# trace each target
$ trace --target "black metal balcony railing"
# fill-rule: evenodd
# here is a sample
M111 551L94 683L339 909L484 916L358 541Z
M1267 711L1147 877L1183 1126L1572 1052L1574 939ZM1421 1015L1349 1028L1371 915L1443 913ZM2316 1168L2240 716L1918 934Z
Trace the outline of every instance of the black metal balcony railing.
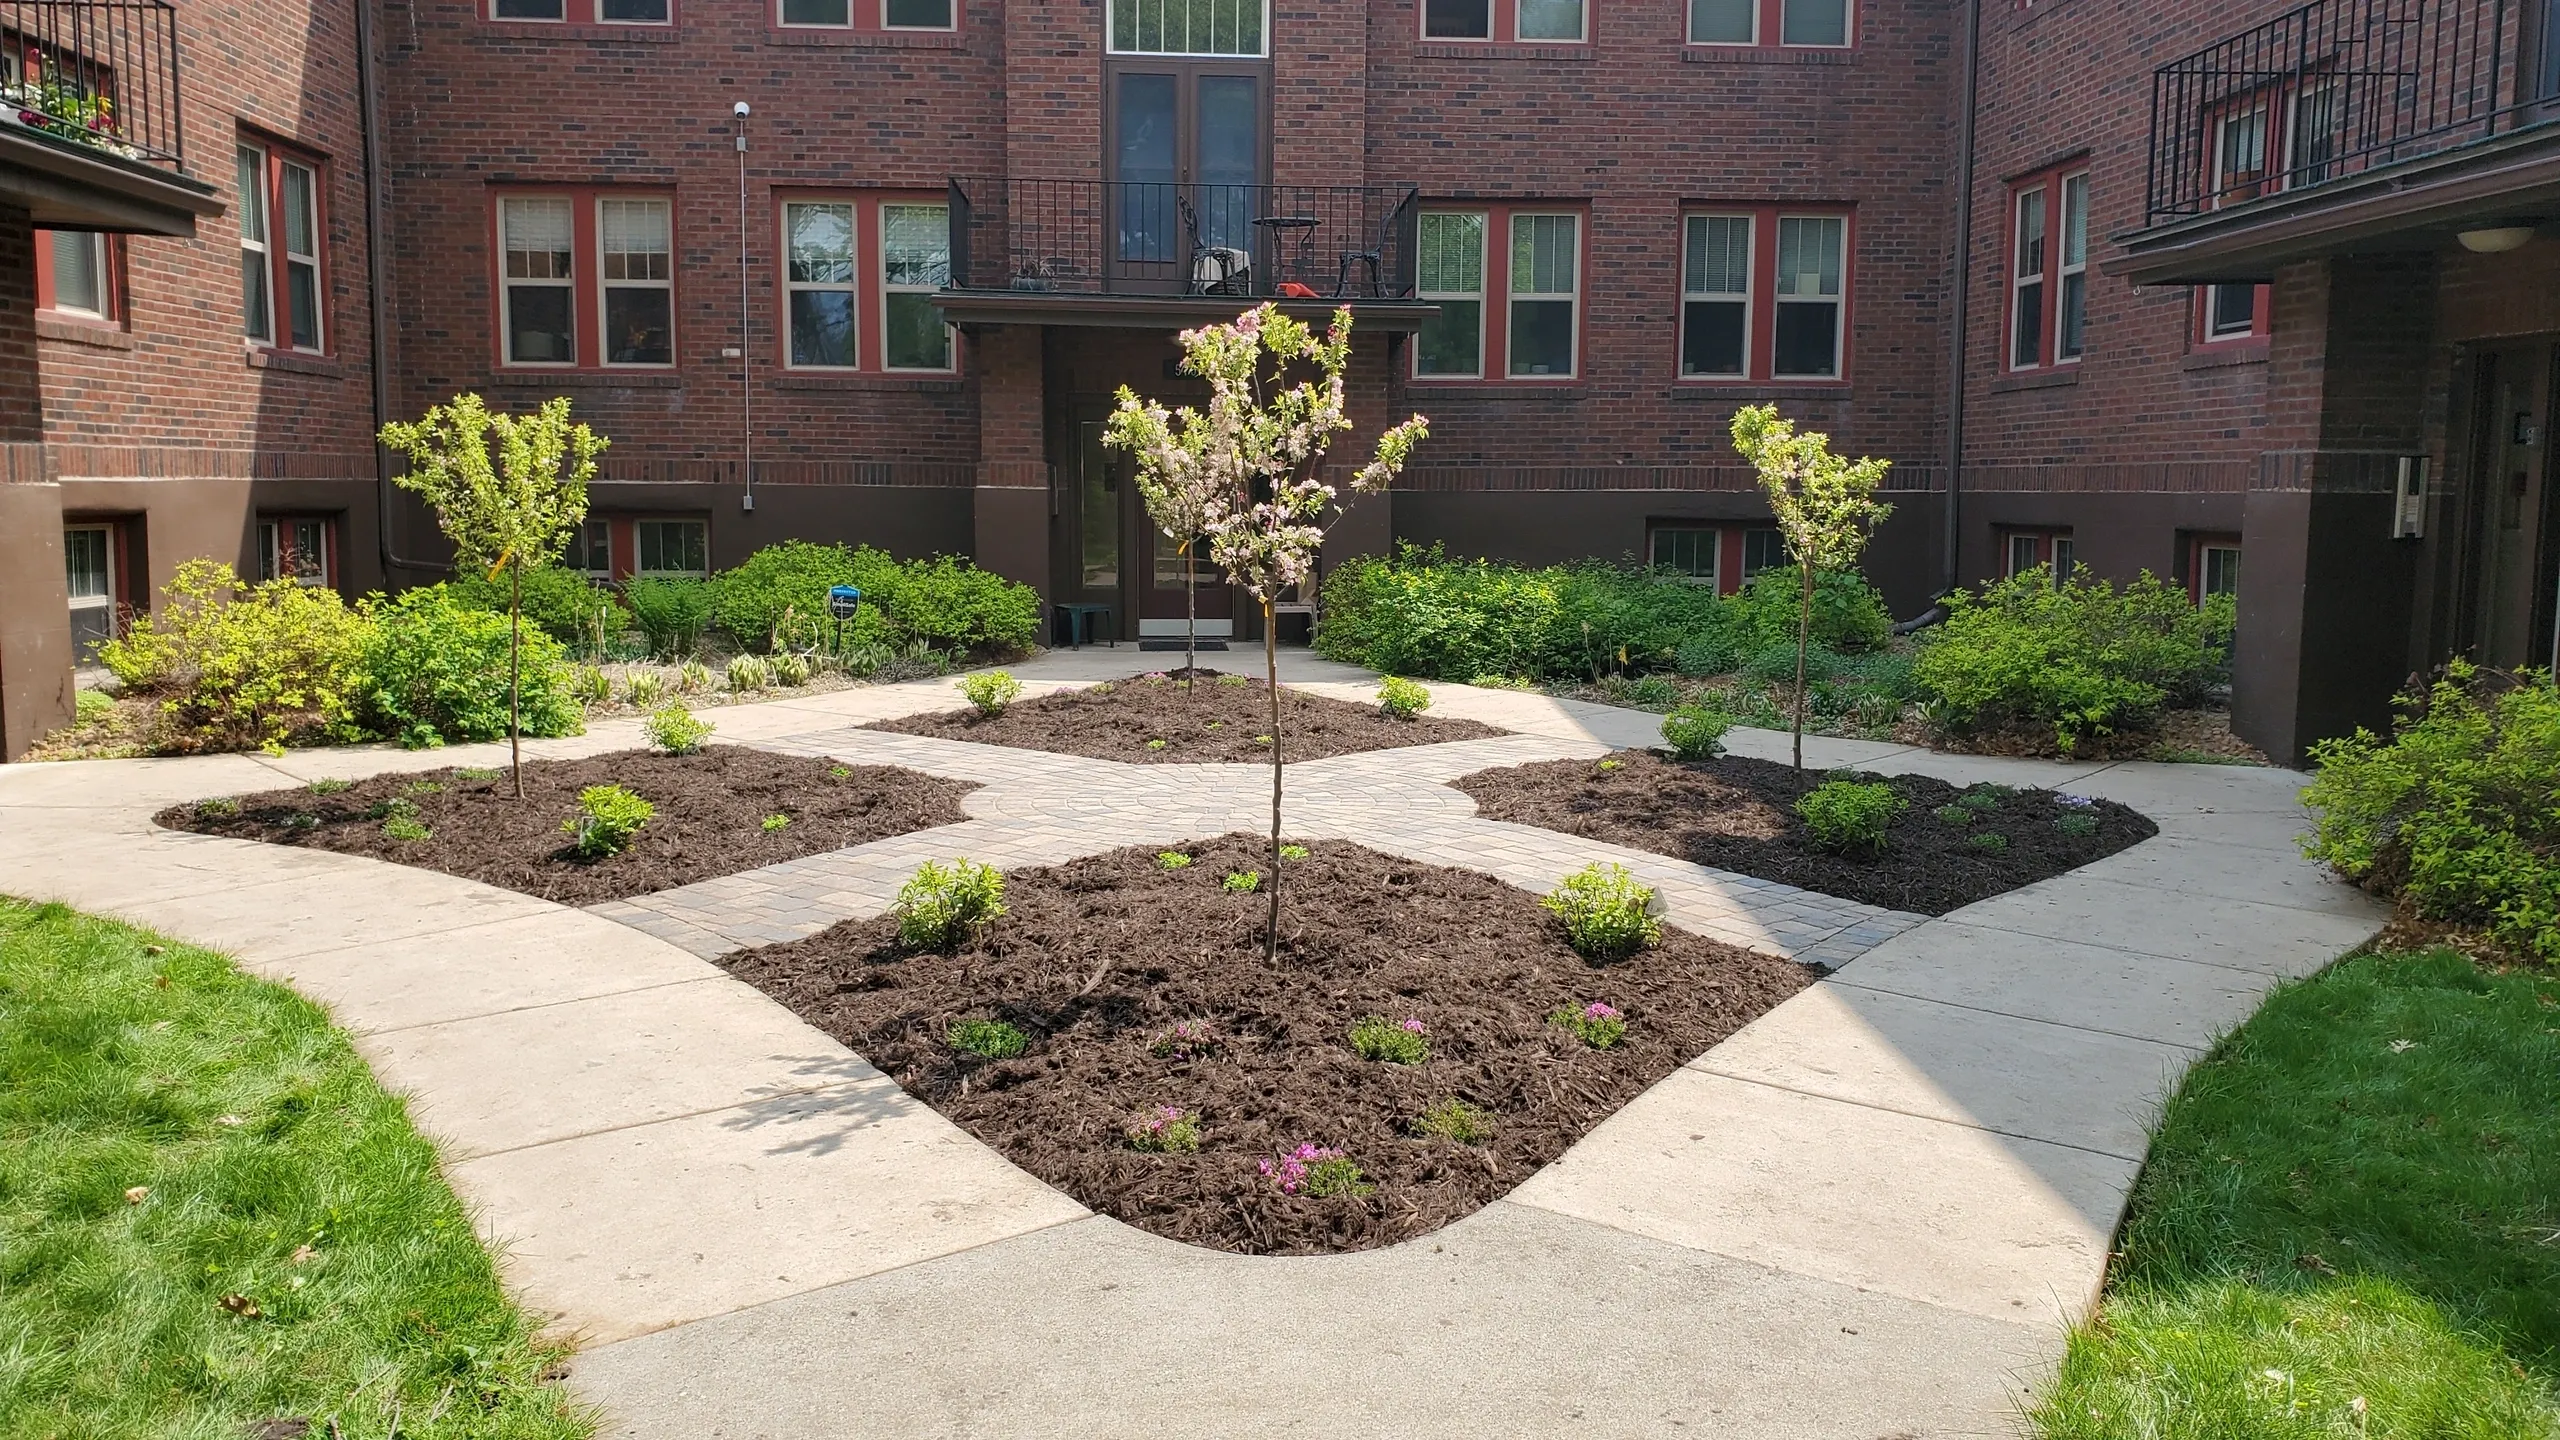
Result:
M2551 76L2521 58L2525 38L2516 0L2317 0L2155 71L2147 207L2152 224L2323 183L2496 136L2553 114Z
M0 128L22 127L126 159L183 168L176 13L169 0L0 0Z
M1409 298L1414 294L1417 197L1412 187L1322 187L955 177L950 183L953 288L1118 295L1216 295L1246 298Z

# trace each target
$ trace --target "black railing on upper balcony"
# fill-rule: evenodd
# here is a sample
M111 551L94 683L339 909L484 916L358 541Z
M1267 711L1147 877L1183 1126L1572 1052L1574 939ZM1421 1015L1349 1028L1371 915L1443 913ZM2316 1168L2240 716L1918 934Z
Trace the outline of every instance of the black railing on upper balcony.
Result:
M2315 0L2306 5L2155 71L2148 195L2149 218L2155 224L2283 192L2327 184L2371 169L2452 149L2560 115L2553 101L2560 77L2524 58L2527 35L2517 0Z
M1412 187L1327 187L954 177L949 184L954 289L1148 296L1212 295L1245 298L1402 299L1414 295L1417 195Z
M183 168L176 13L169 0L0 0L0 126L19 126L122 158Z

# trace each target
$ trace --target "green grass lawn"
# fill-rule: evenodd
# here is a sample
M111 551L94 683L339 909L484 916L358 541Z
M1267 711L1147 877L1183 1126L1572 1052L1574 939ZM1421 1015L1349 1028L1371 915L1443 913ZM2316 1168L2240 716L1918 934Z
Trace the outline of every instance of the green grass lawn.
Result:
M2191 1072L2165 1114L2132 1203L2109 1293L2096 1320L2073 1334L2058 1380L2031 1413L2047 1440L2304 1440L2370 1436L2421 1440L2552 1440L2560 1428L2560 980L2547 973L2488 974L2453 952L2358 956L2283 990Z
M397 1431L409 1440L570 1440L593 1426L543 1371L559 1358L506 1297L430 1147L319 1009L280 987L245 977L219 956L66 910L0 899L0 1440L246 1440L263 1421L303 1419L318 1440L334 1418L343 1440L378 1440Z

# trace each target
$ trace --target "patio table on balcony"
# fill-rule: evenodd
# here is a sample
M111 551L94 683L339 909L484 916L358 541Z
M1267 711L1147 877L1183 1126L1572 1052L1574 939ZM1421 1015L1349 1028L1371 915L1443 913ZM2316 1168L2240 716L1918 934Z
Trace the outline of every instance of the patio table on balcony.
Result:
M1314 233L1324 222L1318 217L1306 215L1267 215L1255 218L1252 223L1265 234L1264 246L1269 264L1268 272L1273 278L1272 293L1280 293L1279 287L1294 278L1286 252L1291 236L1295 236L1295 274L1302 277L1309 266Z

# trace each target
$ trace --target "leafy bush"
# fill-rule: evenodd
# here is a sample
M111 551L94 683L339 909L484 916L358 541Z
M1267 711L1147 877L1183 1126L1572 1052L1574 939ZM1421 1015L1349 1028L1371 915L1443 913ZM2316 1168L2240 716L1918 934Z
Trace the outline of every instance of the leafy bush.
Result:
M386 838L407 842L422 841L431 838L432 831L424 822L414 801L404 798L394 798L383 802L381 807L383 818L382 832Z
M764 816L760 823L761 830L765 833L772 834L787 829L792 822L790 816L785 813L775 813Z
M1387 715L1400 720L1413 720L1432 705L1432 699L1427 688L1413 681L1388 675L1381 682L1379 692L1379 708Z
M1665 668L1688 638L1713 625L1720 604L1712 589L1657 571L1593 564L1531 570L1487 561L1450 561L1439 547L1426 550L1406 545L1394 557L1347 560L1326 579L1316 647L1324 656L1399 675L1462 681L1485 676L1582 676Z
M1036 638L1041 604L1035 590L951 557L897 562L882 552L867 548L854 552L855 584L864 591L866 610L876 600L884 609L890 634L883 639L965 651L1016 651L1028 648Z
M567 684L573 699L588 705L607 703L612 697L612 679L601 669L592 665L580 665L573 668Z
M1184 1061L1214 1055L1222 1048L1222 1041L1214 1025L1204 1020L1187 1020L1179 1022L1155 1037L1150 1046L1150 1051L1155 1057Z
M1312 1198L1362 1197L1374 1193L1376 1186L1367 1180L1358 1166L1347 1157L1338 1154L1316 1159L1308 1164L1303 1191Z
M2086 838L2097 833L2099 826L2096 817L2085 814L2069 813L2056 817L2055 826L2060 833L2073 838Z
M695 649L712 612L714 592L706 582L693 578L640 576L627 581L624 596L640 629L647 637L653 655L666 659L689 654Z
M664 696L666 690L664 676L655 670L639 669L627 673L624 684L625 701L635 708L653 708Z
M711 618L741 644L767 650L805 643L832 626L828 598L831 587L859 583L860 568L854 553L841 544L823 545L794 540L761 548L715 579Z
M644 727L651 746L671 755L684 755L696 752L717 727L713 723L696 718L681 703L671 702L651 714Z
M412 748L497 739L508 735L510 624L506 616L469 603L447 585L411 590L390 601L369 601L363 610L368 620L358 663L361 717L368 728ZM519 709L523 735L541 737L580 733L583 712L571 692L571 676L562 644L540 629L528 629L522 636Z
M98 723L114 713L115 705L113 698L99 691L83 689L76 693L74 725L88 725Z
M2405 711L2388 743L2366 731L2312 747L2317 775L2302 797L2319 817L2304 852L2369 889L2398 897L2429 918L2483 928L2519 949L2560 963L2560 689L2548 671L2506 676L2457 660L2421 695L2402 696Z
M537 565L523 570L521 610L524 620L559 643L579 650L604 644L625 629L629 616L613 592L591 582L583 573L551 565ZM474 608L504 615L508 614L511 582L504 576L494 580L465 569L448 585L457 600Z
M674 688L678 694L702 693L711 689L713 681L712 673L707 666L697 660L687 659L677 667Z
M988 1060L1003 1060L1021 1055L1028 1049L1029 1039L1024 1032L1005 1021L967 1020L954 1023L947 1033L947 1041L952 1049Z
M807 685L812 677L812 667L808 658L797 654L785 653L774 657L772 661L772 672L776 683L787 688L795 688Z
M1657 892L1643 884L1625 867L1612 863L1595 863L1566 878L1558 889L1543 898L1541 904L1560 921L1573 948L1592 960L1611 960L1630 955L1661 940L1662 925L1656 914Z
M1429 1107L1412 1124L1416 1134L1447 1139L1462 1145L1476 1144L1491 1138L1494 1128L1492 1117L1484 1111L1453 1096Z
M2221 679L2229 641L2220 619L2191 605L2183 591L2146 574L2121 590L2080 570L2058 587L2040 567L1991 586L1978 596L1961 591L1948 597L1949 619L1927 640L1914 667L1913 679L1930 703L1933 719L1959 733L2027 726L2050 727L2066 754L2093 735L2146 724L2162 706L2194 703Z
M749 654L742 654L732 658L726 669L726 686L732 693L744 693L768 688L773 682L772 669L763 657Z
M1358 1167L1339 1150L1303 1142L1295 1148L1257 1162L1260 1173L1286 1195L1306 1194L1318 1198L1365 1196L1375 1190L1374 1185L1366 1181Z
M585 787L579 795L580 814L563 822L562 829L574 837L573 848L580 857L593 861L621 853L655 813L653 804L622 786L606 785Z
M900 943L910 949L945 949L1006 913L1003 878L993 867L959 859L949 866L927 860L901 889L890 911L897 921Z
M1188 867L1194 863L1193 857L1185 853L1177 851L1167 851L1158 853L1157 859L1161 868L1168 870L1176 870Z
M1908 801L1888 784L1830 780L1799 799L1795 807L1819 848L1837 853L1880 853L1885 846L1890 825L1908 807Z
M1883 647L1891 635L1892 619L1880 593L1857 571L1823 571L1817 573L1810 638L1812 643L1836 654L1860 653ZM1791 568L1765 570L1728 602L1722 621L1739 654L1753 655L1775 646L1785 646L1792 655L1798 632L1803 583L1799 571Z
M1665 716L1661 724L1661 736L1676 758L1682 761L1704 761L1723 754L1722 739L1734 723L1731 716L1693 704L1680 706Z
M1354 1049L1363 1060L1399 1064L1419 1064L1428 1060L1430 1051L1427 1028L1421 1020L1412 1017L1399 1022L1371 1015L1350 1028L1349 1037Z
M1166 1154L1189 1154L1198 1152L1201 1140L1197 1116L1176 1106L1164 1105L1140 1113L1132 1118L1125 1128L1124 1133L1131 1147L1142 1152Z
M247 586L226 563L200 559L182 563L164 593L168 601L157 613L136 616L126 636L101 646L100 659L132 693L156 695L174 748L231 749L274 746L310 734L351 739L354 704L361 684L357 664L367 626L363 615L347 607L335 592L284 579Z
M1258 871L1230 872L1222 880L1222 889L1229 894L1246 894L1259 892L1261 877Z
M995 670L964 676L959 682L960 691L980 715L989 718L1000 716L1024 692L1021 682L1007 671Z
M1585 1044L1595 1049L1610 1049L1622 1039L1627 1027L1622 1012L1602 1002L1592 1002L1582 1007L1561 1006L1549 1015L1549 1023L1572 1033Z
M1971 835L1969 842L1975 848L1992 852L2004 852L2009 846L2009 841L2006 835L1996 832L1984 832Z

